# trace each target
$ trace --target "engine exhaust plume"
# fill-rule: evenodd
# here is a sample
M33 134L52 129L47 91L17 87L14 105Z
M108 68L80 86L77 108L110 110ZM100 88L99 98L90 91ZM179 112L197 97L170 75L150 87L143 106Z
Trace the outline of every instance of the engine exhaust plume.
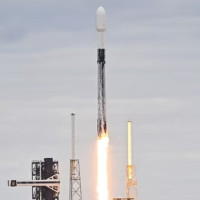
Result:
M97 179L97 186L98 200L108 200L108 164L108 145L109 141L108 134L105 134L104 136L100 138L99 136L98 141L98 149L97 154L98 152L97 159L97 172L98 170Z

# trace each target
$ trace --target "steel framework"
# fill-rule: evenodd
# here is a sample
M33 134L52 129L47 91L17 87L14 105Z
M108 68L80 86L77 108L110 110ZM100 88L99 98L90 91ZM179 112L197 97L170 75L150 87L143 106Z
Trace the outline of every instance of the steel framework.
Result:
M127 165L127 169L126 172L127 170L126 177L127 177L126 182L127 183L126 186L126 194L127 198L134 198L132 199L137 200L137 182L135 170L135 166L133 165ZM129 178L130 174L131 172L131 178Z
M53 158L45 158L44 161L32 161L32 180L30 181L21 181L13 180L9 181L9 186L13 187L20 186L32 186L32 199L35 200L59 200L60 186L60 178L58 161L53 161Z
M70 193L69 200L82 200L81 183L80 168L79 159L71 159L70 162Z
M127 198L134 198L132 199L137 200L137 181L136 176L135 165L132 165L132 133L132 122L130 121L128 121L128 163L126 171L126 194Z

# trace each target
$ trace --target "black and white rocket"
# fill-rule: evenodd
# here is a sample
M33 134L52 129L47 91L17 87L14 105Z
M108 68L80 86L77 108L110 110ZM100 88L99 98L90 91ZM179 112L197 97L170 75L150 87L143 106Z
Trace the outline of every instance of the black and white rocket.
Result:
M106 110L106 94L105 75L105 49L104 45L105 41L105 35L106 27L105 23L106 17L106 13L103 7L99 7L97 10L96 15L96 27L97 33L98 47L97 54L98 74L98 112L97 127L98 137L100 137L100 138L108 134L107 129Z

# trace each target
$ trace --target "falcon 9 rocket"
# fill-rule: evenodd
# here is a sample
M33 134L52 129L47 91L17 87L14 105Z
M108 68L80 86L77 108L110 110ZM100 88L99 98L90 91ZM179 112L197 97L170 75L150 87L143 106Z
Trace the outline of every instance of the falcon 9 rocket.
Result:
M97 127L98 137L100 137L100 138L108 134L107 130L106 111L106 104L105 77L105 49L104 44L106 27L105 23L106 13L103 7L99 7L97 10L96 17L96 26L98 41L97 59L98 69L98 112Z
M108 144L109 140L108 133L106 115L106 107L105 74L105 50L104 43L106 27L105 24L106 13L103 7L99 7L97 10L96 17L96 27L98 39L97 61L98 67L98 111L97 128L98 136L97 149L98 147L97 154L97 188L98 200L108 200L108 148Z

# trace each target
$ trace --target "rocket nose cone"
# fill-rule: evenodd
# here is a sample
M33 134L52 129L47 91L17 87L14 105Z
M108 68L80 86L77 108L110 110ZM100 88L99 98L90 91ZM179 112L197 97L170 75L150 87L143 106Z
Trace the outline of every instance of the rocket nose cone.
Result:
M105 10L101 5L97 10L97 15L105 15L106 14Z
M104 8L101 6L97 9L96 16L96 28L98 32L104 32L106 29L105 21L106 17L106 13Z

